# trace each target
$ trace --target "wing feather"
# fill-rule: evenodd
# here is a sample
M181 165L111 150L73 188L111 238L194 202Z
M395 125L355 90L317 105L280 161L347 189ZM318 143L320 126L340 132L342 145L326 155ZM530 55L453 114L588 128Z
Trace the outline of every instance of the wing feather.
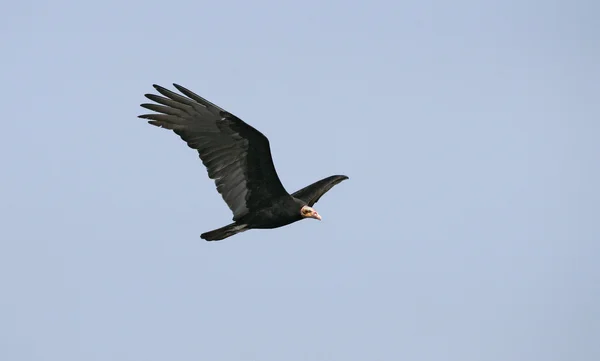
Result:
M175 108L157 104L143 103L145 104L141 104L141 106L147 109L158 112L170 115L184 116L188 113L180 109Z
M153 86L162 96L150 94L144 96L158 104L145 103L140 106L157 113L139 115L140 118L149 119L149 124L172 130L184 140L188 146L196 150L207 171L209 177L215 181L216 188L233 213L233 219L238 220L250 212L271 204L276 199L289 195L281 183L274 166L268 139L260 132L237 117L180 85L174 84L175 88L180 91L182 95L157 85Z

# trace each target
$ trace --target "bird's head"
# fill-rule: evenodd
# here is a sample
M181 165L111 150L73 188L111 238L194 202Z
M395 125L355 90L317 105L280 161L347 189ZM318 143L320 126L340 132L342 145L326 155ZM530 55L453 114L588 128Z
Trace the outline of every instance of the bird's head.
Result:
M301 209L301 216L304 218L312 218L316 219L321 220L321 217L316 210L315 210L311 207L307 206L303 206Z

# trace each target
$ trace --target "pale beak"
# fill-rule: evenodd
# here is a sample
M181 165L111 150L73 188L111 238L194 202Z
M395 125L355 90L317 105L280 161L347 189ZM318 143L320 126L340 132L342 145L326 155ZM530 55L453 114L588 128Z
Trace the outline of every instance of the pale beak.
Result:
M321 221L322 219L320 215L316 212L314 212L313 215L313 217L311 217L317 219Z

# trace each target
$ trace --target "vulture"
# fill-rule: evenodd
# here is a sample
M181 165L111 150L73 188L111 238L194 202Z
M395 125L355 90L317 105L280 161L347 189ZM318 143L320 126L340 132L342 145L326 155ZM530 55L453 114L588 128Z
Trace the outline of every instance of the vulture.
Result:
M268 138L236 116L183 87L177 84L172 84L181 94L172 91L158 85L152 85L161 95L145 94L145 97L156 103L145 103L140 106L156 113L139 115L139 118L148 119L149 124L171 130L199 153L199 157L206 168L210 179L214 180L217 190L233 214L233 223L217 229L201 234L201 238L208 241L218 241L251 229L271 229L285 226L306 218L321 220L321 216L312 206L335 185L349 178L344 175L333 175L320 180L301 189L290 195L280 181L273 162Z

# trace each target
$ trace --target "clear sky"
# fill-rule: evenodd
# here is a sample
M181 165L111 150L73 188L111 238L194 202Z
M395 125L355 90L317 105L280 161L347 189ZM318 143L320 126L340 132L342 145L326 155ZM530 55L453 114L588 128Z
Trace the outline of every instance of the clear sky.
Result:
M421 361L600 360L600 94L600 3L596 1L301 1L294 2L236 1L58 1L11 2L3 6L1 87L0 178L0 359L8 361L204 360L311 361L417 360ZM276 167L289 193L333 173L350 176L315 204L324 221L306 220L278 230L252 230L221 242L205 242L198 235L231 222L231 214L195 153L172 132L150 126L136 116L145 112L139 105L155 83L171 88L175 81L244 119L269 137Z

